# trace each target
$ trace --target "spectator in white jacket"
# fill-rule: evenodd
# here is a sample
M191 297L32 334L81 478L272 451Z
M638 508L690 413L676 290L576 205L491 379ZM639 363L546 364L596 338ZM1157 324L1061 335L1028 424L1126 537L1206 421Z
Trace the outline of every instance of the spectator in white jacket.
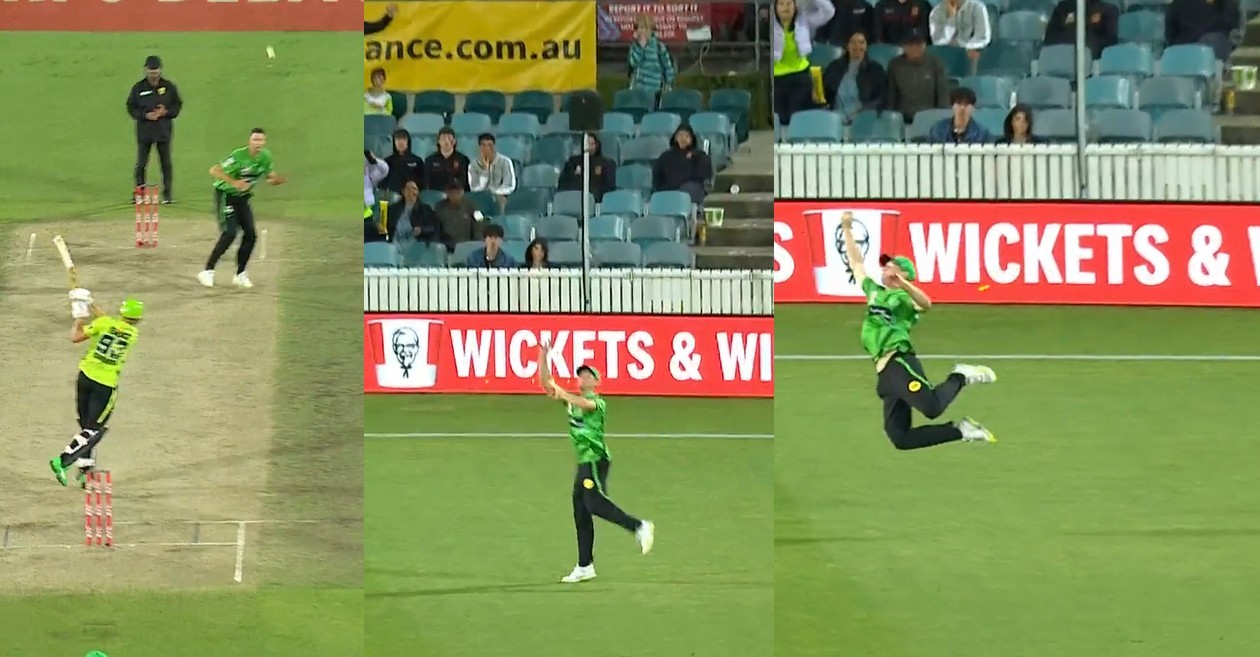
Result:
M495 135L486 133L478 137L479 157L469 164L469 174L470 192L488 191L495 196L499 204L500 214L504 212L508 196L515 191L517 184L513 163L509 158L497 153Z
M987 10L982 0L943 0L929 15L930 36L933 44L939 46L958 46L966 49L972 62L973 71L982 49L988 46L993 35Z
M365 158L364 169L364 199L365 207L364 220L372 220L375 204L375 188L388 176L389 168L385 161L377 157L369 150L365 148L364 153Z

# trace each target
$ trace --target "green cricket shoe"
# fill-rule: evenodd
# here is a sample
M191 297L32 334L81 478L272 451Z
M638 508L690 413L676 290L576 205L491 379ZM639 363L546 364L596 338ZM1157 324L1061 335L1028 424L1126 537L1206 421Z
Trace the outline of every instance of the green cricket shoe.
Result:
M67 474L66 469L60 464L60 457L55 457L49 461L49 465L61 486L67 486Z

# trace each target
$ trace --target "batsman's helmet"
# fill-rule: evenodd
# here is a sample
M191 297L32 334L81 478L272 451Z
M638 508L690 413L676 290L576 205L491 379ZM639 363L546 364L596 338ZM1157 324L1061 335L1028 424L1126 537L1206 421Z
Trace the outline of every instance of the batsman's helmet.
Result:
M133 298L128 298L122 302L119 312L122 317L127 319L138 320L142 319L144 308L144 303Z

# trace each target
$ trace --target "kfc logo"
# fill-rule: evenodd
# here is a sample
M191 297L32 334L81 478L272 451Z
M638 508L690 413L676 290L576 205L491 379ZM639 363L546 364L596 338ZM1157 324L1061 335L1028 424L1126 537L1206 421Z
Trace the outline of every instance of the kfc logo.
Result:
M865 296L855 278L852 266L845 251L841 223L843 216L850 215L853 219L853 232L867 271L875 272L880 270L879 257L888 248L895 248L894 240L885 240L884 221L889 220L895 223L899 213L894 211L880 210L835 208L803 212L817 294L825 296L861 298Z
M379 319L368 322L366 342L370 345L377 386L390 389L417 389L432 388L437 384L438 370L437 362L440 354L444 332L443 322L436 320L412 319Z

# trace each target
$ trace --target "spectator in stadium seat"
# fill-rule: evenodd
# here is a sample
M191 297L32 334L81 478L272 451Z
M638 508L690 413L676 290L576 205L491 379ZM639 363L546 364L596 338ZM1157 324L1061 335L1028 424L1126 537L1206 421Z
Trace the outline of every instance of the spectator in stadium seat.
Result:
M403 201L390 205L387 216L387 232L389 241L404 244L416 241L435 242L442 240L442 226L435 211L419 201L419 185L414 181L407 181L402 189Z
M392 133L393 153L384 160L389 168L389 173L382 184L383 188L393 192L401 193L406 182L415 182L418 187L424 184L424 162L411 151L411 138L409 133L402 129L397 129Z
M987 9L982 0L944 0L932 10L929 18L932 43L939 46L951 45L965 48L974 66L980 55L980 51L990 43L992 36L992 30Z
M1118 25L1120 11L1116 6L1103 0L1087 0L1086 4L1087 22L1085 28L1086 43L1092 54L1092 59L1098 59L1103 49L1119 42ZM1061 0L1056 5L1048 21L1044 41L1045 45L1075 44L1076 28L1076 0Z
M526 269L542 269L550 267L549 258L549 250L547 240L543 238L536 238L528 244L525 253L526 262L521 266Z
M458 181L465 192L469 189L469 179L468 174L470 163L468 158L456 149L456 135L450 127L443 127L438 131L437 150L425 158L424 163L425 178L422 189L447 190L452 180Z
M879 0L876 5L872 21L873 39L874 43L902 44L913 31L922 34L929 34L929 16L932 8L927 0Z
M1048 143L1044 138L1033 134L1033 112L1030 106L1023 104L1017 104L1008 114L1004 122L1003 137L997 140L996 144L1009 145L1031 145Z
M501 212L505 209L508 196L515 191L517 183L513 164L510 159L496 152L496 137L488 132L478 136L479 158L469 166L470 192L489 191L496 197Z
M974 91L966 87L959 87L950 92L950 100L953 116L941 120L930 128L928 138L931 143L946 144L980 144L991 143L994 139L989 132L972 118L976 97Z
M512 257L501 249L504 236L503 227L495 224L485 226L484 237L485 246L476 250L469 255L466 265L470 268L513 268L518 266Z
M652 108L659 107L660 96L674 85L676 73L672 58L666 46L656 35L654 21L649 15L640 14L635 19L635 29L628 56L628 61L630 77L629 88L654 94L655 100Z
M683 191L689 194L694 203L701 204L706 194L706 184L713 174L711 161L707 154L699 148L695 134L689 124L683 123L676 131L671 139L670 148L659 156L653 166L653 191Z
M590 190L597 202L601 202L606 192L616 190L615 181L616 163L602 155L602 143L596 135L590 134L587 138L587 150L590 154ZM559 177L558 191L581 191L583 187L582 173L583 155L579 154L571 157L567 160Z
M476 216L476 205L466 196L463 184L457 180L449 180L446 190L446 197L437 203L434 209L441 225L443 240L449 252L453 252L456 243L483 239L483 226Z
M828 105L838 110L846 123L851 123L855 115L861 110L877 110L883 106L887 89L887 77L882 65L866 57L867 45L866 35L858 31L850 37L844 55L830 64L824 71L823 80Z
M933 54L927 52L923 32L913 30L906 33L902 43L903 53L889 61L886 108L902 113L906 123L910 123L917 112L927 109L945 108L949 106L950 81L943 62Z
M799 7L796 0L775 0L775 19L772 23L772 61L774 110L783 126L789 125L793 114L819 107L813 95L814 85L809 71L810 65L808 58L813 49L812 34L833 17L835 8L829 0L801 0Z
M388 176L389 168L386 162L377 158L369 149L364 149L365 158L364 169L364 188L365 218L369 218L376 204L375 197L375 188Z
M864 0L829 0L833 4L835 11L833 18L818 31L815 39L839 46L844 46L848 44L852 36L856 33L861 33L868 36L873 34L874 8Z
M1219 60L1228 61L1233 49L1231 33L1240 28L1240 8L1237 0L1173 0L1166 10L1165 31L1165 40L1167 45L1175 45L1201 43L1212 48Z
M386 74L384 69L378 67L370 73L371 86L365 93L364 115L392 115L393 109L392 97L385 88Z

